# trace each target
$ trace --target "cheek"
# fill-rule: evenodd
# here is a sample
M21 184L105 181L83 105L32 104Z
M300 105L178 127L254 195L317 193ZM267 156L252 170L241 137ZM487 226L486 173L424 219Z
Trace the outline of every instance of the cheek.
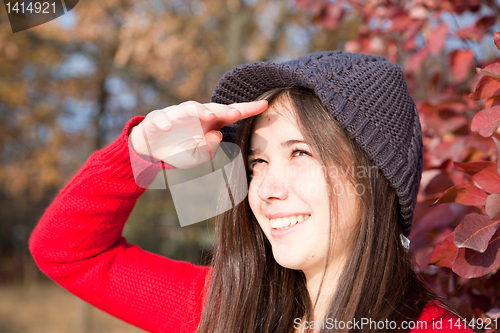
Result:
M250 208L256 219L261 229L264 233L269 240L270 238L270 231L269 226L264 224L265 218L261 211L262 201L258 195L258 182L255 180L251 180L248 191L248 201Z
M328 187L321 168L320 167L308 165L301 168L299 170L293 177L293 187L298 195L312 204L316 203L320 204L320 201L323 205L325 201L328 202Z
M256 217L260 210L260 199L258 196L258 185L256 180L252 179L249 184L248 193L248 199L249 205L252 211Z

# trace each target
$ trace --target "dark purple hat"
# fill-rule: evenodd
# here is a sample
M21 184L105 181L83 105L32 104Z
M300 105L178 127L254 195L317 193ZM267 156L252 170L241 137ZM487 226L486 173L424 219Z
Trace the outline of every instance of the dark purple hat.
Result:
M400 206L400 220L404 235L409 236L423 167L423 148L420 123L415 104L409 93L402 70L384 57L336 51L314 54L283 63L263 62L256 62L238 67L225 74L215 88L211 98L212 102L224 104L253 101L261 94L273 88L298 86L311 90L320 98L323 105L368 155L377 167L381 170L392 187L396 189ZM222 128L224 141L233 141L240 122Z

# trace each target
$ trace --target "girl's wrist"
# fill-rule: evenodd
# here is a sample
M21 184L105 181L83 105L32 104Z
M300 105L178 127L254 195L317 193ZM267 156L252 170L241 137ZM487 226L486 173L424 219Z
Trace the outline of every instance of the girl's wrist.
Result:
M129 144L130 148L134 150L141 158L149 162L157 163L161 161L151 156L151 152L141 126L141 122L131 129L129 136Z
M146 147L143 136L140 129L140 123L132 127L132 128L129 135L129 144L131 148L133 148L136 153L140 155L145 155L147 154L147 150L143 149Z

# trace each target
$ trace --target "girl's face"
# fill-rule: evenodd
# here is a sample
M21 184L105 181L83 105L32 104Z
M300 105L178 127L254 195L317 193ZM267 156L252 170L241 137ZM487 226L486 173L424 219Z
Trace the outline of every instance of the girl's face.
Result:
M283 104L277 103L260 116L255 125L250 143L249 158L249 166L253 170L248 193L249 204L260 226L271 244L275 260L282 266L287 268L301 270L307 275L323 272L329 242L334 239L330 249L330 260L336 262L343 259L349 248L347 240L355 222L356 196L347 194L351 184L334 178L335 188L339 189L338 185L344 186L344 195L338 196L338 220L332 220L330 213L329 189L321 162L300 132L295 119ZM333 237L329 238L330 229Z

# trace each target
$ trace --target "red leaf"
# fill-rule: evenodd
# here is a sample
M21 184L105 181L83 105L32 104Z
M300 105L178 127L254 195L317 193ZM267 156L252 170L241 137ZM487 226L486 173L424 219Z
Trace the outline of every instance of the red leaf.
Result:
M398 11L396 14L391 17L391 24L390 29L399 32L404 32L407 28L412 22L413 21L406 13L402 11Z
M463 39L467 39L471 40L476 41L480 40L483 36L481 31L475 26L469 26L471 27L464 28L457 31L455 33L459 38Z
M476 101L481 99L495 96L500 95L500 81L492 77L488 76L483 76L479 81L474 92L468 95L468 98Z
M320 19L320 22L324 28L329 29L335 29L338 25L342 19L344 15L344 10L341 2L334 2L336 3L331 3L327 5L324 9Z
M479 162L470 162L466 163L454 162L455 167L459 171L465 172L473 178L479 185L484 190L489 193L496 193L500 192L500 174L496 171L496 162L486 161L481 161Z
M492 137L493 140L495 144L497 152L497 171L500 175L500 141L494 137Z
M500 219L500 194L490 194L486 200L485 209L485 210L489 218L493 220L497 220Z
M296 0L296 3L298 7L303 9L314 14L318 13L324 8L325 4L324 2L315 0Z
M487 193L483 190L473 185L469 184L460 184L452 187L445 191L445 193L433 204L447 203L451 202L455 202L459 203L463 205L474 206L482 206L486 204Z
M443 193L451 187L453 186L453 183L449 176L443 173L439 173L441 174L438 174L433 178L431 180L425 187L424 193L428 195L439 194Z
M496 128L500 127L500 106L495 106L488 109L482 110L475 115L471 123L471 131L477 131L481 136L486 137L490 137L496 129Z
M487 98L485 100L485 106L486 108L490 108L494 106L500 105L500 96L493 96L495 97Z
M447 3L447 1L442 1L436 2L440 4L442 3L443 5L443 9L460 14L464 13L466 11L477 12L481 7L481 1L479 0L454 0ZM450 5L454 6L451 8L449 8L449 4Z
M496 17L494 16L484 16L477 21L475 25L480 31L483 31L487 29L496 23Z
M448 34L448 25L446 24L441 24L429 34L428 39L428 44L429 50L432 55L435 55L439 53L443 50L447 34Z
M494 38L494 42L497 48L500 50L500 32L496 32L493 37Z
M459 250L457 246L454 243L454 233L451 233L443 242L435 247L430 255L429 264L443 267L452 268L454 262Z
M467 108L466 104L462 102L447 101L443 102L435 101L439 104L434 104L429 98L426 103L422 103L417 106L419 110L420 119L428 128L432 128L437 133L442 134L454 131L468 124L470 122L462 115Z
M422 32L422 25L423 27L425 21L423 20L417 20L410 22L410 24L405 27L403 31L402 38L404 40L414 39L418 33Z
M446 159L450 159L454 160L461 159L464 157L466 151L465 146L465 139L457 136L447 141L442 141L436 146L432 149L428 149L430 153L423 157L429 158L430 165L434 165L436 166L442 164Z
M477 73L480 74L490 76L496 78L500 78L500 63L498 62L496 62L489 65L483 69L480 68L476 68Z
M410 238L413 244L414 240L423 237L428 234L430 230L437 228L441 228L446 226L456 219L456 209L453 210L449 207L455 204L447 204L445 205L441 205L430 207L426 212L421 218L414 222Z
M421 69L422 62L427 58L428 54L428 47L424 47L415 53L409 58L407 66L407 71L412 72L413 72L417 71Z
M450 53L451 61L451 73L456 81L460 82L466 80L469 73L470 68L474 59L474 55L472 51L468 50L457 50Z
M455 230L454 244L460 248L468 248L483 253L487 248L491 238L498 228L500 224L500 221L492 221L488 216L473 213L465 216Z
M466 278L473 278L483 276L497 269L500 265L500 229L497 229L496 233L494 234L489 243L488 247L484 253L482 253L466 248L460 248L452 266L453 271L460 276Z
M406 40L402 41L402 48L406 51L413 50L416 46L416 39L414 38L413 38Z

